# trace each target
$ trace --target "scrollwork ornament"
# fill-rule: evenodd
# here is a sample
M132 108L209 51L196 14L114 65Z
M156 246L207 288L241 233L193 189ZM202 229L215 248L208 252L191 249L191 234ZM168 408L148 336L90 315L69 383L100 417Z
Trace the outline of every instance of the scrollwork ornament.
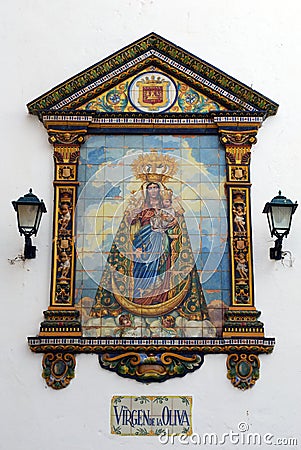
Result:
M135 379L140 382L161 382L174 377L182 377L188 373L196 370L203 364L204 360L203 354L193 354L189 353L185 354L180 354L173 352L167 352L147 354L131 351L130 352L114 353L105 353L99 355L99 363L104 368L115 372L124 377Z

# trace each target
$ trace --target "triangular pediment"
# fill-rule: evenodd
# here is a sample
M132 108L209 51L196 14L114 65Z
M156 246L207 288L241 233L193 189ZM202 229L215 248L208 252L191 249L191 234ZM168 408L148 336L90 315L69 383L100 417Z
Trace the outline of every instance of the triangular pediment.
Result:
M253 113L265 113L265 116L276 114L278 105L271 100L204 61L168 41L153 32L66 81L28 104L29 113L36 114L48 112L69 112L79 110L83 113L92 113L96 114L109 113L184 113L205 114L211 111L237 111Z

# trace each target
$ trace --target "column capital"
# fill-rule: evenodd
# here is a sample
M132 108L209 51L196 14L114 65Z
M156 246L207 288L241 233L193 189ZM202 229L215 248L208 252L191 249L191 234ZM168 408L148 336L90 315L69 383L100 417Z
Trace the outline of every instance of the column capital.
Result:
M219 128L219 132L221 143L226 146L239 146L250 147L255 144L256 144L257 140L256 136L259 129L243 130L235 130Z
M73 146L79 146L84 143L85 137L87 131L86 129L65 131L53 129L49 129L47 130L49 138L48 139L50 143L54 145Z
M233 123L224 122L218 125L218 133L220 138L220 142L224 145L227 168L227 182L243 184L250 183L249 167L251 158L251 148L257 141L257 135L259 124L252 126L239 127Z

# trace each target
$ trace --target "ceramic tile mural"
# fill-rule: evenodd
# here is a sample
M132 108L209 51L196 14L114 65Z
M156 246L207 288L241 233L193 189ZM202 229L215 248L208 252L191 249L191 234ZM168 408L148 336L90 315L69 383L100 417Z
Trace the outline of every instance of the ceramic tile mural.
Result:
M97 337L213 337L221 335L222 319L230 301L230 288L226 201L224 193L225 173L225 157L216 135L172 135L101 135L90 136L82 147L79 168L79 184L76 212L76 306L80 310L84 335Z
M138 436L159 436L163 434L177 434L192 435L192 397L188 396L114 396L111 401L111 434Z
M38 336L28 338L30 350L43 354L43 375L48 386L58 390L68 386L75 373L76 353L97 354L100 366L121 376L144 383L161 382L193 372L203 365L206 354L227 354L227 376L234 386L243 390L251 388L259 377L259 354L273 352L275 338L264 338L264 325L255 306L254 289L251 217L251 190L250 167L252 148L257 142L257 132L266 118L277 114L278 104L215 67L155 33L150 33L60 84L28 104L28 112L38 116L46 128L53 151L55 167L54 173L53 248L50 304L44 315ZM157 431L141 427L139 433L148 435ZM115 434L127 432L116 424ZM125 422L129 413L124 409Z

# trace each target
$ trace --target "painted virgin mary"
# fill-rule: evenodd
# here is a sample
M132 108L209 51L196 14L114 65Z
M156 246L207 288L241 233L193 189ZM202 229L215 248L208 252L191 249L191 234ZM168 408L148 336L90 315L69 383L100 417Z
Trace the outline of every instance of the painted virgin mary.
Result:
M176 164L173 158L155 153L150 155L140 155L138 162L132 167L136 176L144 181L138 191L132 195L112 244L100 284L98 288L90 316L107 318L126 313L146 318L158 318L164 314L171 313L175 319L191 321L203 321L208 318L207 308L195 263L184 217L184 211L178 198L173 198L173 191L164 184L176 170Z

